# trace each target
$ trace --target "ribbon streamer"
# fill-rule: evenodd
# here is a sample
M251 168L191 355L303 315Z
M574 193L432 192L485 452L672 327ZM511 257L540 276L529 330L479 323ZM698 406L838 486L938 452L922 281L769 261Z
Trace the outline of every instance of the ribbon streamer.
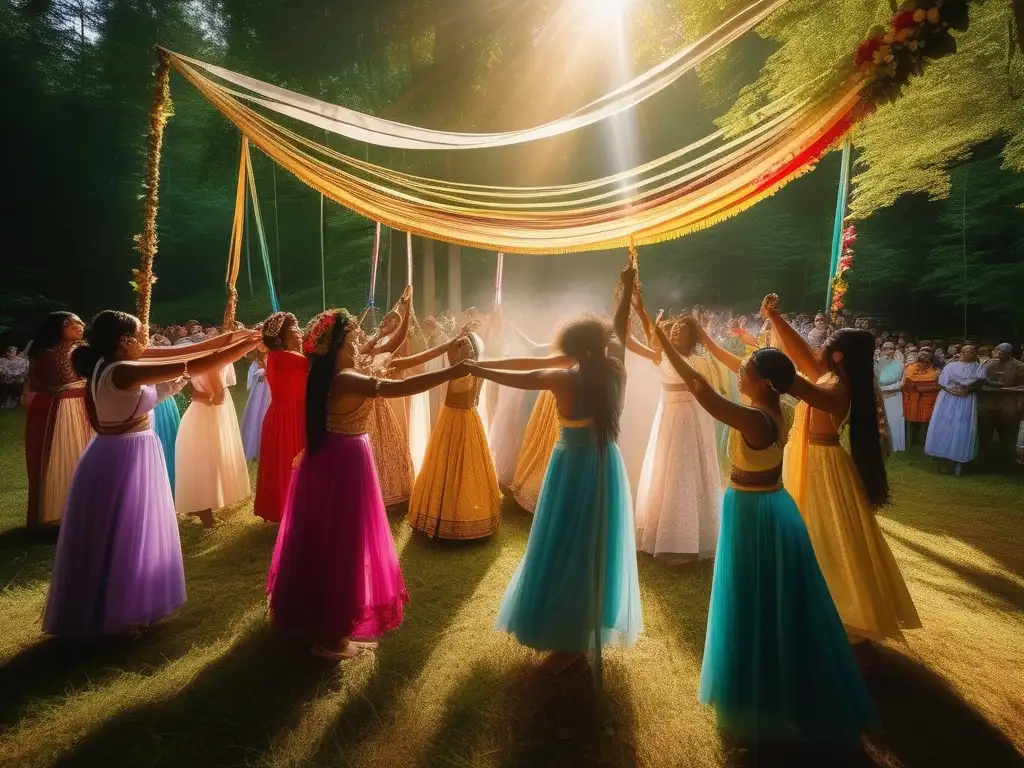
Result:
M472 149L515 145L568 133L616 115L639 104L665 89L758 24L790 0L754 0L735 15L705 35L631 81L575 111L548 123L522 130L493 133L467 133L439 131L390 121L316 99L195 59L168 51L169 55L245 91L232 93L253 104L316 127L360 142L391 148L433 150Z
M373 307L375 303L375 295L377 279L379 256L381 233L381 225L379 221L376 223L371 264L371 272L369 293L368 306Z
M503 269L504 253L500 252L497 255L497 261L495 281L495 288L494 303L495 307L501 306L502 302Z
M244 164L248 178L248 182L260 247L267 283L270 303L273 312L279 312L280 308L274 284L268 247L261 214L257 190L253 173L248 141L243 143L243 152L245 156Z
M407 250L407 285L412 285L413 281L413 258L412 237L411 233L407 232L406 242Z

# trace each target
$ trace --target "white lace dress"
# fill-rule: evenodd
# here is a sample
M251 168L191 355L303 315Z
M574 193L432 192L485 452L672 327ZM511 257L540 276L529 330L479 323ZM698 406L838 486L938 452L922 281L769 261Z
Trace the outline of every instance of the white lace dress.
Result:
M637 548L642 551L676 561L710 558L714 556L718 538L721 506L721 473L719 467L714 420L699 404L670 364L664 360L660 366L662 390L640 477L635 515ZM700 371L704 361L692 356L690 360Z

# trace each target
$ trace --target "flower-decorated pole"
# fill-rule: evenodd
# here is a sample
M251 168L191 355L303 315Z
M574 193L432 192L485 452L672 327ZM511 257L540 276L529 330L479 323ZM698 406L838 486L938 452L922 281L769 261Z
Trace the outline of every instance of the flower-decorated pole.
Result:
M831 253L830 267L828 279L825 305L826 309L831 307L833 286L842 253L843 225L846 216L849 193L852 149L850 138L848 134L843 146L842 162L836 208Z
M174 112L170 97L170 62L166 51L157 48L158 63L155 73L154 91L149 113L147 140L147 157L143 185L144 189L143 228L134 238L136 249L141 256L139 269L133 270L133 286L136 293L136 313L142 323L143 333L148 336L152 286L156 279L153 268L158 242L156 221L159 195L160 163L165 125Z

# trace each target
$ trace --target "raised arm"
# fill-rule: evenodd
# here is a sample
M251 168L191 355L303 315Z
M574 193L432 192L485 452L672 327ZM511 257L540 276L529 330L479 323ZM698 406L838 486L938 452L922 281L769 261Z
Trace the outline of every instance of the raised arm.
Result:
M810 378L817 378L828 371L827 365L815 352L808 342L787 322L777 310L778 297L774 294L769 294L763 301L760 315L771 322L775 340L778 344L779 348L792 359L799 372Z
M649 347L637 339L629 332L626 343L626 349L657 364L660 363L661 355L658 351Z
M112 374L112 380L115 387L124 391L131 391L144 386L158 384L177 379L185 375L201 375L215 371L234 362L256 346L258 339L249 338L185 363L145 364L130 364L116 366Z
M392 358L390 366L393 370L404 370L425 364L445 353L454 346L458 340L458 336L457 338L437 345L422 352L417 354L398 358Z
M773 434L773 426L761 411L738 404L720 395L715 389L701 374L691 367L675 348L671 346L665 332L660 326L656 326L655 331L661 342L667 359L693 393L698 402L712 417L741 432L748 443L754 446L766 446L771 444L775 438Z
M742 358L729 352L720 346L702 326L692 317L687 320L693 324L693 326L700 342L715 359L733 373L738 374L742 362Z
M473 364L477 367L494 371L534 371L544 369L553 369L557 368L564 369L572 367L575 363L575 359L563 354L556 354L543 357L533 357L505 358L477 361Z
M386 340L376 342L373 348L374 354L387 353L393 352L400 348L406 339L409 327L411 302L411 287L407 286L405 292L397 304L397 310L400 316L400 323L397 330Z
M849 397L845 390L838 386L826 388L816 384L801 376L797 376L789 392L793 396L807 403L813 408L826 412L833 416L841 419L846 417L849 406Z
M636 278L636 269L630 264L622 270L620 276L621 294L613 321L613 330L621 345L625 347L628 342L631 305Z

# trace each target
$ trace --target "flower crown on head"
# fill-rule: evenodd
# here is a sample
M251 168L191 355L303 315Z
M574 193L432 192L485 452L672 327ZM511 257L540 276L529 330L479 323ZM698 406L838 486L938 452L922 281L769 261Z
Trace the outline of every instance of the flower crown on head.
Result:
M263 324L262 331L263 335L267 337L278 337L285 323L289 319L297 322L295 316L288 312L276 312L269 316Z
M332 309L318 315L311 320L306 329L303 338L302 351L307 355L325 356L330 352L331 340L336 323L340 320L347 322L348 316L346 310Z

